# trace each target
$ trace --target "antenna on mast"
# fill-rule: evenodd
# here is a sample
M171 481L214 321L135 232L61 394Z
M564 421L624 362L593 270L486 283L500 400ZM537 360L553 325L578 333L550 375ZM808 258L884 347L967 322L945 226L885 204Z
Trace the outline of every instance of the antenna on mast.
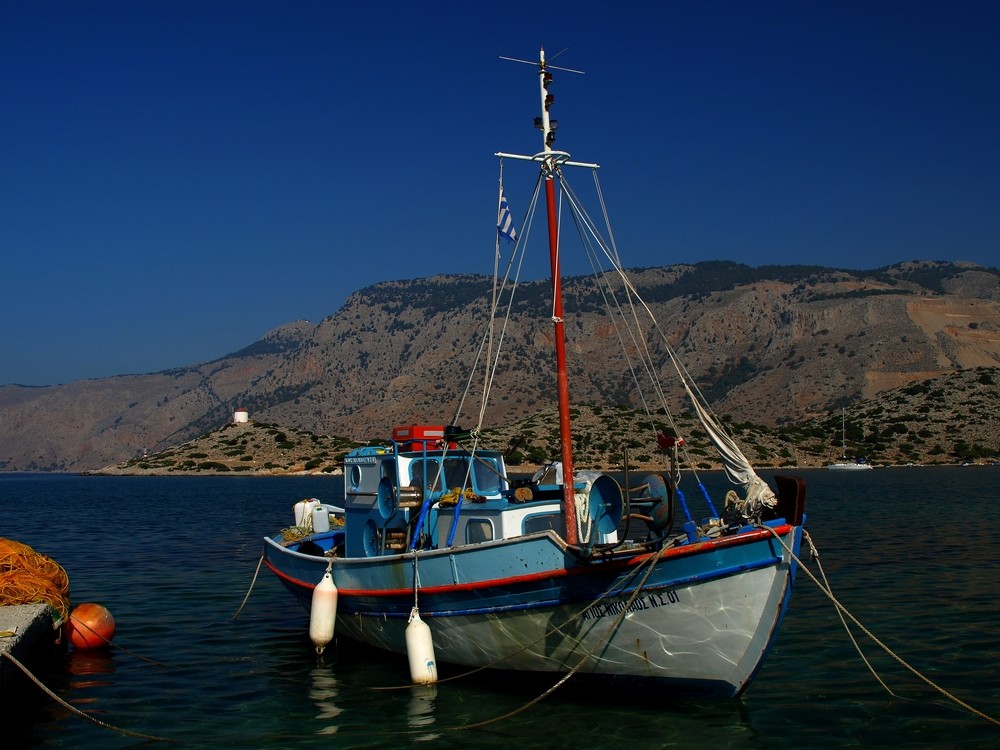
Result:
M557 121L549 118L549 110L554 100L554 95L549 92L549 86L553 78L551 70L557 70L580 74L586 74L582 71L550 65L546 59L544 48L541 48L538 61L531 61L503 56L498 56L504 60L537 66L541 87L541 115L534 119L534 126L542 132L543 142L543 162L549 170L553 167L552 156L554 152L552 146L555 141L555 131L558 126ZM551 58L554 59L569 49L565 48ZM565 159L570 155L565 154Z
M585 75L584 71L556 66L552 66L549 61L546 61L544 57L544 50L542 50L539 60L535 61L525 60L500 55L498 59L526 64L538 66L543 69L551 69ZM570 48L565 48L550 59L554 59L568 50Z

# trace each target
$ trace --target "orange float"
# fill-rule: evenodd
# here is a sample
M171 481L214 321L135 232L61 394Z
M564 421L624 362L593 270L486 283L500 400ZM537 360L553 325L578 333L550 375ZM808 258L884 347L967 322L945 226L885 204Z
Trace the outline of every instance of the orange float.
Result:
M82 650L104 647L110 643L115 633L116 628L114 619L109 610L99 604L93 603L82 603L72 610L67 628L70 640L74 648Z

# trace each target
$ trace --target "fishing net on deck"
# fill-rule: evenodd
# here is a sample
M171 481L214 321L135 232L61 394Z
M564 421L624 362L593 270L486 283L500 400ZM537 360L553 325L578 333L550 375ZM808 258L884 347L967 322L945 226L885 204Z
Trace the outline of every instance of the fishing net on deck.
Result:
M69 615L69 579L64 569L52 559L36 552L28 545L0 537L0 605L12 605L42 603L50 605L66 620Z

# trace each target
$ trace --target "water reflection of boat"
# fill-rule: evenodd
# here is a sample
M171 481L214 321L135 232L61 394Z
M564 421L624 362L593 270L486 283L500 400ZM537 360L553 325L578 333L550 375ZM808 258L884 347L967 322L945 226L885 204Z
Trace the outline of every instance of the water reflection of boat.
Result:
M410 699L407 712L407 725L410 730L429 730L436 723L435 710L435 702L437 698L437 685L414 685L410 687ZM438 733L427 731L427 733L422 732L414 737L414 741L432 741L441 737Z

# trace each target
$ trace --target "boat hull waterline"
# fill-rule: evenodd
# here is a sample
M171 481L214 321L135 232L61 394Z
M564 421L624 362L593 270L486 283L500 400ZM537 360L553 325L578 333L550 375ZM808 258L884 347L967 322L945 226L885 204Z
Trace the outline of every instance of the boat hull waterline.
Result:
M796 567L790 551L797 554L802 528L779 523L773 527L651 553L566 565L567 553L557 536L546 532L512 543L501 541L452 549L422 551L417 554L420 614L432 629L438 663L461 666L564 674L569 670L658 684L680 694L737 696L747 687L767 653L787 608ZM334 559L332 570L339 594L336 635L404 655L407 618L413 606L414 554L380 558L376 566L365 560ZM265 543L265 563L307 610L315 587L326 570L328 558L295 552L270 537Z

